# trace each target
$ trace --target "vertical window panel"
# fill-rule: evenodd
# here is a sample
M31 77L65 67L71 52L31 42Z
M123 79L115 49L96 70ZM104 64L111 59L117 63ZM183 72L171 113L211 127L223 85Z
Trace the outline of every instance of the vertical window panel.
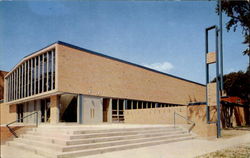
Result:
M31 89L31 95L35 94L34 93L34 58L31 59L32 62L31 66L32 70L31 68L32 72L31 70L32 75L30 76L32 76L31 81L32 81L31 86L32 91Z
M26 79L25 81L26 77L26 73L25 64L27 62L24 62L23 67L23 97L25 97L25 83Z
M17 83L17 87L16 92L17 90L16 94L17 92L17 96L16 96L18 100L19 98L19 69L17 67L17 77L16 75Z
M30 96L30 60L26 61L28 62L27 65L28 69L27 74L28 74L27 79L27 97Z
M10 99L10 76L9 75L7 79L8 81L7 87L8 85L7 89L8 87L7 100L8 102Z
M11 74L9 77L9 97L8 101L12 100L11 99Z
M53 81L54 83L54 50L52 50L51 57L51 89L54 89L53 83L54 85Z
M7 90L7 91L5 95L6 96L6 100L9 101L10 97L10 82L9 78L10 77L6 78L7 82L7 88L6 86Z
M20 99L20 76L21 72L20 71L20 66L18 69L18 99Z
M38 56L38 70L37 74L38 78L38 85L37 88L39 94L40 92L40 60L41 56Z
M44 84L45 80L44 78L45 74L44 76L45 70L45 58L44 60L45 57L43 53L42 56L42 92L44 92Z
M36 89L37 79L37 75L36 77L37 73L37 65L36 67L37 64L36 59L37 59L35 56L34 61L34 93L32 94L37 94Z
M13 71L10 76L11 80L11 95L10 93L11 97L11 100L13 100L13 93L14 95L13 86Z
M23 84L24 78L23 65L22 63L21 68L21 98L23 98L23 88L24 82Z
M48 83L49 79L49 52L46 53L47 61L47 67L46 65L47 70L46 77L47 75L46 80L46 91L50 90L49 89L49 81Z
M18 99L18 94L20 93L18 93L19 81L18 83L19 79L18 77L19 71L18 73L18 69L17 67L16 74L16 99Z
M16 79L16 69L14 72L14 99L16 99L16 82L17 84Z
M31 77L30 82L31 80L30 88L31 86L30 91L30 96L33 95L34 86L33 82L35 81L33 81L34 77L34 72L33 61L33 57L31 60L31 67L30 65L31 71Z
M48 73L49 71L48 76L48 90L51 90L52 87L51 86L52 70L52 51L50 51L49 54L49 58L48 62L49 60L48 65Z
M56 73L55 67L55 63L56 65L55 60L56 62L55 57L55 50L53 50L53 89L55 89L55 82L56 84L55 77L55 71Z
M43 85L43 55L41 55L40 58L40 91L42 94L43 91L43 87L42 89Z
M26 95L27 87L27 62L26 60L24 64L25 66L24 70L25 68L24 72L25 70L24 81L24 97L28 96Z

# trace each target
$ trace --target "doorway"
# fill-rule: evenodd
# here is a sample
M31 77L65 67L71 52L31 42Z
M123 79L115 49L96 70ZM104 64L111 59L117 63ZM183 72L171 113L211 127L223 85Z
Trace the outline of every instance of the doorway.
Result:
M103 101L103 122L108 122L109 106L110 99L106 98L104 98Z
M60 96L60 122L77 122L77 95L71 94L64 94Z
M22 120L23 116L23 113L24 109L23 111L24 105L22 104L18 104L17 107L17 116L18 122L23 122L23 118Z

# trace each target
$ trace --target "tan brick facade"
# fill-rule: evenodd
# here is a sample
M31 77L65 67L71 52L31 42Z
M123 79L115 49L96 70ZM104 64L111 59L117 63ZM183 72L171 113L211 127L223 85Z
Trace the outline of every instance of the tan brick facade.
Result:
M9 72L1 71L0 69L0 99L1 101L4 97L4 79L5 75Z
M205 101L205 86L166 75L148 70L143 68L122 62L108 58L58 44L57 46L57 54L58 68L57 72L58 90L64 92L76 93L99 96L119 98L160 102L179 104L188 104L190 100L201 101Z

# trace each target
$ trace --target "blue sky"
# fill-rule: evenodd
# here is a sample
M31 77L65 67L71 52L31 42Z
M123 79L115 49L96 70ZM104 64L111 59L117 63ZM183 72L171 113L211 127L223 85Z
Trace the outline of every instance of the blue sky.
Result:
M19 2L0 2L0 69L8 71L25 56L50 44L59 40L88 49L138 64L143 65L184 78L201 83L205 83L204 50L205 50L204 29L207 27L218 23L218 17L215 12L216 1L207 1L194 2L188 1L184 2L148 1L122 1L118 2L112 1L52 1L38 2L26 1ZM240 28L237 32L227 32L224 28L224 72L228 73L232 71L245 70L248 63L248 57L241 55L245 47L241 42L243 41ZM224 16L223 20L225 23L228 19Z

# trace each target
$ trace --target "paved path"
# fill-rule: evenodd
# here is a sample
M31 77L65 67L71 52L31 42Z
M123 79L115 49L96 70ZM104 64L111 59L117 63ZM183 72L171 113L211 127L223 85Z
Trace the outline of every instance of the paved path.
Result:
M231 138L226 139L220 138L222 139L209 140L199 139L187 140L187 141L171 143L167 144L148 147L140 148L136 149L113 152L96 155L85 157L83 158L183 158L183 157L187 158L191 158L208 153L216 151L222 149L226 148L243 144L250 143L250 131L248 134Z
M226 148L243 144L250 143L250 132L244 135L226 139L221 138L221 139L210 140L198 139L184 141L154 146L140 148L129 150L120 151L101 154L84 157L80 158L181 158L185 157L186 158L190 158L219 150ZM44 158L29 152L7 147L8 146L2 146L2 153L3 158Z

